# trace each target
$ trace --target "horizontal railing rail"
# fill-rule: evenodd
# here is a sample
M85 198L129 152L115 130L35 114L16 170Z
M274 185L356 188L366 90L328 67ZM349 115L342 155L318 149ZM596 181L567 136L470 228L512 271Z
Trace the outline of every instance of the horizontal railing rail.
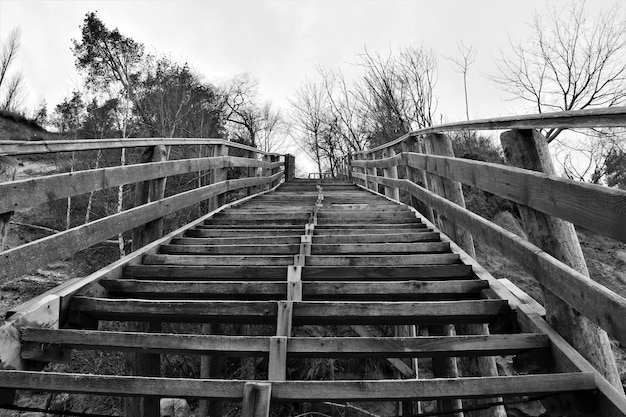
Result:
M0 156L7 156L52 153L86 151L90 150L130 148L157 146L194 145L207 145L211 146L220 145L228 146L229 148L238 149L264 155L282 155L277 153L268 152L246 145L222 139L198 138L126 138L124 139L88 139L68 140L46 141L22 141L0 140Z
M498 118L448 124L415 131L373 149L354 153L345 158L349 166L348 174L358 185L377 192L380 186L388 198L400 200L400 191L417 200L422 209L434 210L439 216L482 240L529 271L544 288L607 332L611 336L626 345L626 321L614 319L626 315L626 298L592 280L582 272L567 265L529 241L512 233L458 204L448 199L450 189L461 184L474 187L553 217L558 218L611 238L626 242L626 191L614 188L564 179L555 174L532 170L453 157L450 139L441 133L451 131L513 129L514 138L531 137L533 143L546 140L536 129L553 128L566 129L616 127L626 127L626 107L611 108ZM537 150L539 157L550 158L546 147ZM441 183L442 179L450 183Z
M111 188L135 184L135 202L134 207L73 227L61 232L0 252L0 280L6 280L44 266L56 260L65 258L122 233L133 230L133 251L164 234L161 218L199 203L208 202L208 207L212 210L227 202L220 196L242 189L249 195L273 188L287 175L293 175L293 156L267 152L229 141L212 139L158 138L154 139L123 139L33 142L0 141L0 156L11 158L41 153L72 152L139 147L148 147L140 159L142 163L58 173L0 183L0 224L3 232L0 241L4 248L4 238L14 213L59 200L84 195ZM194 147L182 153L188 155L200 152L215 156L166 160L164 146L205 145L203 152ZM165 180L192 173L198 180L189 181L181 188L171 189L165 198ZM93 157L86 155L82 159L90 165L96 162L84 159ZM237 156L228 155L231 148ZM160 221L161 225L155 228L155 221ZM145 225L149 233L142 231Z
M373 160L352 160L352 166L364 168L389 168L395 166L402 166L418 169L468 185L562 219L617 240L626 242L626 191L567 179L554 175L491 163L458 158L403 152L392 157ZM361 174L353 173L356 178L364 179ZM376 180L371 176L368 181Z
M518 116L511 116L450 123L425 128L412 131L396 139L371 149L355 152L353 155L374 153L397 145L409 138L432 133L442 133L454 131L477 130L535 129L550 129L554 128L567 129L599 128L614 127L626 127L626 107L620 106L598 109L592 109L546 113Z

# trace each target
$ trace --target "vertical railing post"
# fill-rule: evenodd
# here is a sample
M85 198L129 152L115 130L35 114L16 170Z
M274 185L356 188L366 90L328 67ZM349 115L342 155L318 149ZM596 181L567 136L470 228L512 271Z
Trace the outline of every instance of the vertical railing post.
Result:
M406 178L412 182L419 185L420 183L423 187L427 187L426 171L411 167L407 163L406 168ZM425 204L415 197L416 196L409 195L411 206L416 209L432 222L434 222L433 208ZM403 152L423 153L422 145L418 136L410 136L402 142L402 148Z
M346 172L347 178L346 178L349 182L353 182L352 169L352 154L350 153L349 152L346 156Z
M249 167L247 170L247 177L249 178L253 178L257 176L258 168L256 167ZM247 187L247 195L251 195L257 193L257 189L256 185L251 187ZM258 156L258 153L254 151L249 151L247 157L251 159L256 160Z
M17 173L18 162L16 158L5 156L0 156L0 183L14 181ZM0 213L0 252L5 250L8 234L10 226L10 222L13 212L8 212L4 213Z
M295 177L295 158L292 154L287 154L283 157L285 157L285 167L284 165L285 173L285 181L290 181L294 179Z
M128 353L126 357L126 367L131 375L142 376L160 376L160 354ZM125 417L136 416L148 417L156 415L160 412L159 397L142 397L134 398L126 397L124 403L124 413ZM166 177L153 180L137 183L135 190L135 206L143 205L152 201L156 201L163 198L165 193ZM163 236L163 218L159 218L133 230L132 250L134 251ZM140 162L164 162L167 158L167 151L165 145L158 145L147 148L141 155ZM126 326L127 331L142 332L161 332L161 322L128 322Z
M463 377L478 376L498 376L494 357L460 358L460 370ZM434 175L429 175L431 190L465 209L465 202L460 183ZM472 235L459 226L439 215L440 228L466 252L474 258L476 257ZM441 134L429 134L424 137L425 150L430 154L441 156L454 157L454 153L451 140L448 136ZM484 324L459 324L455 326L457 335L489 335L489 327ZM506 417L506 411L500 406L472 413L472 416L489 417ZM476 399L463 400L464 407L471 407L478 406L486 401L490 401L494 399Z
M400 202L399 192L399 188L395 187L385 186L385 194L386 196ZM387 168L383 168L383 173L384 177L394 179L398 179L398 170L397 165ZM396 155L396 153L392 146L383 150L383 158L387 158L392 157Z
M608 336L606 332L578 313L550 291L543 290L547 321L567 340L619 391L623 393L623 387L621 383ZM589 278L589 273L575 228L571 223L534 210L522 205L518 205L524 229L530 241L551 255ZM552 175L556 174L545 137L537 130L513 130L502 133L500 137L506 160L509 165Z
M370 189L374 191L378 191L378 184L374 182L369 182L369 180L366 186ZM375 176L377 175L377 169L374 167L370 167L372 168L367 168L365 171L368 175ZM367 159L372 161L376 159L375 155L373 152L367 154Z

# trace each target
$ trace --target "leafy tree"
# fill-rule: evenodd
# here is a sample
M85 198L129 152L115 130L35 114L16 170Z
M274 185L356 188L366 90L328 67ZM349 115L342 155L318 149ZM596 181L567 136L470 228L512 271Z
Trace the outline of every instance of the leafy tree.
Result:
M54 116L54 123L61 133L76 133L82 125L85 109L85 105L83 101L82 95L79 91L73 90L71 97L66 98L55 107Z
M87 85L94 89L106 90L112 87L121 86L126 96L134 106L136 111L147 126L151 125L149 116L143 107L138 95L137 90L141 80L145 54L143 44L137 42L132 39L121 34L117 28L109 30L94 12L86 14L81 30L82 36L80 40L73 40L73 52L76 58L76 67L85 72Z

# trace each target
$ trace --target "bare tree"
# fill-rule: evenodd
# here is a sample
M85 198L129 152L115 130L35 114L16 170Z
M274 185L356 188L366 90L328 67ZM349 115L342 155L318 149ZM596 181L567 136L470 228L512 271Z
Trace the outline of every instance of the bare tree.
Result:
M22 104L22 99L21 95L23 83L23 78L20 72L15 73L11 78L9 76L10 69L17 55L20 44L20 32L19 28L14 28L5 41L0 57L0 92L2 92L0 99L0 110L19 111Z
M464 93L465 103L466 117L468 121L470 120L469 113L468 95L467 84L467 76L469 67L475 60L476 54L476 50L471 46L467 47L461 42L457 47L459 53L459 57L447 57L446 59L454 63L457 69L457 72L461 73L463 77Z
M434 96L434 89L437 79L437 69L436 60L433 52L427 49L414 47L406 47L395 55L390 52L386 57L379 54L371 54L366 50L360 56L360 65L365 69L360 86L356 87L362 104L367 110L367 116L378 123L378 131L372 139L376 142L387 142L412 130L432 125L432 120L436 107L436 100Z
M584 2L574 3L570 9L558 10L554 7L550 8L546 16L535 14L531 34L526 43L511 42L511 54L502 53L498 66L499 74L493 78L514 97L530 102L538 112L583 109L588 107L622 105L626 100L626 19L617 4L611 8L600 13L592 19L587 16ZM548 142L554 140L563 129L552 129L545 132Z
M327 96L323 85L319 82L307 80L296 92L291 103L293 107L293 112L292 116L296 142L301 149L317 164L318 172L323 172L324 163L322 145L322 138L325 132L328 128L327 117L328 119L328 107Z

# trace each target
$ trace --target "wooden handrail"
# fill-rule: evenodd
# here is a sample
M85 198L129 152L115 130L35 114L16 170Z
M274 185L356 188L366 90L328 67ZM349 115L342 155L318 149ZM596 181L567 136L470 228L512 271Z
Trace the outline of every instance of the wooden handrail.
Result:
M626 127L626 107L620 106L598 109L592 109L534 114L529 115L492 118L444 124L425 128L412 131L396 139L371 149L353 153L357 154L370 154L399 144L408 138L433 133L442 133L451 131L474 130L534 129L558 128L567 129L613 127Z
M472 212L457 205L436 194L405 179L395 179L358 173L354 173L354 177L386 186L398 187L428 204L447 218L465 228L499 250L509 258L529 267L542 285L578 311L603 328L613 337L626 345L626 321L613 319L626 315L626 299L561 262L531 243Z
M256 148L238 143L221 139L199 138L127 138L125 139L99 139L93 140L89 139L46 141L20 141L4 140L0 141L0 156L6 156L68 152L93 150L102 149L115 149L165 145L163 146L180 145L225 145L229 147L265 155L282 155L277 153L266 152Z
M259 167L269 169L273 169L284 166L284 162L270 162L230 156L215 157L184 159L153 163L137 164L71 172L8 182L0 184L0 213L19 210L52 201L126 184L218 168L241 167Z
M242 188L269 184L281 178L282 171L269 177L257 177L228 180L181 193L127 210L29 243L4 251L0 257L0 278L8 278L20 275L58 259L70 256L79 251L88 248L113 236L209 198L226 192Z
M469 185L534 209L557 217L612 238L626 242L626 191L602 186L575 181L544 173L496 164L464 159L404 152L393 157L374 160L353 160L352 165L356 167L373 168L386 168L397 165L402 165L418 169Z

